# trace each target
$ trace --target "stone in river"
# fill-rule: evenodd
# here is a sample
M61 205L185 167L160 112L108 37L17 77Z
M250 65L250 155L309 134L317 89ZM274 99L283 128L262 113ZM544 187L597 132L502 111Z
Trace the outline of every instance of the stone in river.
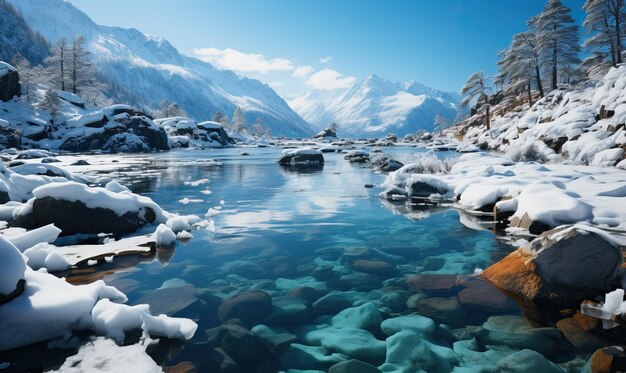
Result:
M499 290L484 279L477 277L473 277L462 282L463 289L457 295L460 304L470 309L493 314L510 312L515 310L516 306L515 302L505 295Z
M465 311L462 305L460 305L456 297L445 298L439 297L433 297L429 298L424 298L418 301L417 304L416 310L419 314L430 318L440 323L455 325L462 325L465 323L466 315Z
M407 287L410 291L417 292L421 292L431 296L450 296L456 294L460 288L458 282L457 276L455 275L419 274L421 275L413 275L407 279Z
M361 291L368 291L377 289L381 288L383 284L380 278L376 276L364 273L355 272L350 274L346 275L340 277L339 281L341 285L345 286L346 288Z
M564 373L564 370L544 357L541 353L529 349L525 349L514 353L498 361L497 366L500 373L523 373L530 372L553 373Z
M239 320L234 319L228 321L220 326L206 331L207 339L210 345L214 348L221 348L228 353L229 356L234 357L238 360L241 359L250 362L256 359L258 351L257 340L256 336L247 329Z
M382 321L382 316L378 308L372 303L365 303L357 307L348 308L342 311L333 317L331 321L332 326L340 328L345 327L355 328L374 331L378 328Z
M585 367L584 372L597 373L603 373L622 372L626 371L626 353L623 347L617 346L610 346L599 349L595 352L593 354Z
M265 325L259 324L252 328L251 330L264 345L275 355L280 355L288 349L291 344L297 340L297 337L293 334L278 330L279 329L273 329Z
M352 359L333 365L328 371L328 373L380 373L381 371L377 367L359 360Z
M404 331L413 331L425 337L430 337L434 331L436 326L433 320L423 316L415 314L417 315L413 315L401 316L387 319L382 322L380 326L384 333L389 336Z
M381 260L355 259L351 262L351 266L354 270L371 274L384 277L391 277L396 276L398 272L395 266L385 261Z
M272 300L270 295L264 291L256 290L251 291L245 291L225 300L218 308L218 319L222 322L232 319L240 319L245 325L254 325L260 323L272 310Z

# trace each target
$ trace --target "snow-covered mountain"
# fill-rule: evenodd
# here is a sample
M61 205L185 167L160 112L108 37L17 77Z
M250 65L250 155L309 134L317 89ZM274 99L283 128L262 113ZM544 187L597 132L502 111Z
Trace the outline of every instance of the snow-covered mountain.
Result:
M18 52L20 54L32 64L40 64L48 55L50 47L45 39L39 34L31 30L26 22L16 9L10 4L3 0L0 0L0 60L10 62Z
M250 124L260 117L276 136L306 136L315 132L310 125L294 112L283 99L267 85L255 80L242 77L231 71L219 70L209 64L194 58L183 55L165 39L146 35L137 30L97 25L88 16L65 0L7 0L21 12L31 28L53 43L61 37L70 38L75 35L83 35L95 61L99 78L109 84L114 99L150 109L155 109L164 98L177 102L190 116L200 120L211 119L217 111L222 111L230 117L237 106L241 106Z
M334 121L338 124L340 136L370 137L383 135L392 132L402 136L420 130L432 131L435 116L439 114L450 119L454 119L460 108L458 95L434 89L415 82L403 84L393 82L371 74L346 90L324 91L312 91L294 97L289 100L290 106L306 120L317 128L321 128Z

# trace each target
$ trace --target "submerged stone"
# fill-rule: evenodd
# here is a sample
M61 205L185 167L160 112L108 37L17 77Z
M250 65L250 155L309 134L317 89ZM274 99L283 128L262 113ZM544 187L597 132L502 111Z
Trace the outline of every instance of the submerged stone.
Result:
M240 319L245 325L254 325L262 321L272 310L272 300L269 294L263 291L257 290L245 291L234 296L224 301L218 308L218 319L222 322L232 319Z
M433 320L420 315L410 315L406 316L402 316L386 319L380 325L382 330L386 335L390 336L403 331L411 331L419 334L425 337L430 337L434 331L436 326Z
M514 353L502 359L497 363L497 367L501 373L522 373L531 372L554 373L563 373L566 371L550 361L538 352L531 350L525 349Z
M345 361L332 366L328 371L328 373L380 373L381 371L377 367L367 363L359 360L351 359L352 360Z
M355 328L373 331L378 328L382 321L382 315L376 306L372 303L365 303L357 307L347 308L332 318L331 322L332 326L340 328L346 327Z

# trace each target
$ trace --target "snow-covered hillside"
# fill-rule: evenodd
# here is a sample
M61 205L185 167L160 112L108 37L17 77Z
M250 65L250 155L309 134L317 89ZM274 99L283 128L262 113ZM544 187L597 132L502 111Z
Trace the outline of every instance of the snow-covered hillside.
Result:
M211 119L218 110L231 116L237 105L242 108L248 121L253 122L259 117L277 136L301 136L312 135L315 131L301 118L267 85L255 80L241 77L231 71L219 70L207 63L181 54L165 39L146 35L137 30L97 25L85 14L64 0L9 0L22 14L32 29L39 32L52 43L59 38L83 35L95 61L99 79L109 83L114 100L153 109L164 99L175 101L191 116L198 120Z
M345 90L307 92L293 98L288 102L294 110L310 123L320 129L334 121L339 125L339 136L368 137L380 136L392 132L402 136L421 130L432 131L434 127L434 119L437 113L453 121L459 110L459 100L458 95L441 91L427 87L416 82L402 84L389 81L372 74Z
M626 131L624 124L626 117L626 65L611 69L599 82L580 88L553 91L537 102L529 109L527 105L511 108L506 100L492 108L493 116L490 130L486 130L481 116L477 115L449 130L457 136L462 136L465 143L478 145L484 149L491 149L508 153L516 160L538 160L600 166L616 166L626 169Z

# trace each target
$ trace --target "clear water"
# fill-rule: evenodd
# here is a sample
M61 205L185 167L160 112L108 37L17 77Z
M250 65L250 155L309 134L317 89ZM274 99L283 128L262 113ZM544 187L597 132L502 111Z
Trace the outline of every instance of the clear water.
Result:
M214 217L216 232L193 231L194 238L186 243L178 243L174 252L160 252L158 257L133 257L116 259L113 263L92 267L87 272L94 270L109 284L116 286L128 294L130 304L150 301L154 310L197 320L200 326L194 339L184 344L178 344L161 357L160 363L175 364L184 360L200 364L205 357L201 351L206 339L204 331L218 325L215 315L216 304L198 302L187 306L190 295L182 291L161 292L157 300L151 295L157 289L183 285L187 290L191 284L196 292L206 288L224 295L249 288L266 289L276 298L288 290L275 288L276 279L294 279L296 284L306 280L324 263L339 265L344 250L358 248L376 249L385 254L393 255L400 273L394 278L381 278L385 286L404 286L404 278L412 274L431 273L468 275L501 259L512 248L499 241L492 231L471 229L460 223L459 211L439 208L414 211L409 220L405 207L389 204L378 197L381 188L365 188L365 184L380 185L387 175L345 161L342 154L326 153L324 169L299 172L282 168L276 163L281 149L270 148L194 150L155 154L141 171L134 170L120 177L121 181L135 191L150 197L168 211L203 216L209 208L221 207L220 214ZM384 149L386 153L403 162L410 162L421 149L395 147ZM218 167L196 161L210 158L224 163ZM206 178L211 182L193 187L184 183ZM178 201L184 198L202 201L183 204ZM330 290L347 291L352 290L344 285ZM454 155L439 153L443 158ZM201 192L208 189L212 193L207 195Z

